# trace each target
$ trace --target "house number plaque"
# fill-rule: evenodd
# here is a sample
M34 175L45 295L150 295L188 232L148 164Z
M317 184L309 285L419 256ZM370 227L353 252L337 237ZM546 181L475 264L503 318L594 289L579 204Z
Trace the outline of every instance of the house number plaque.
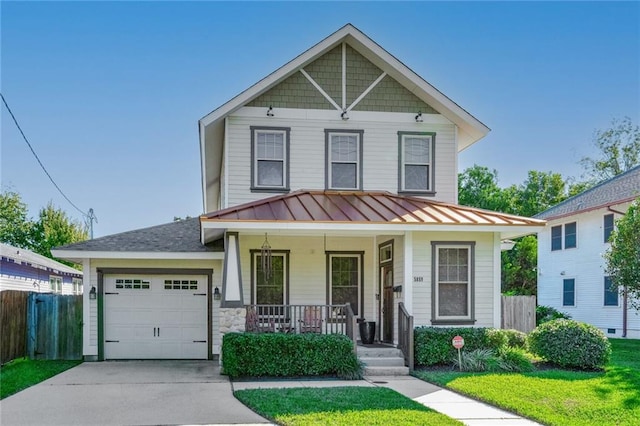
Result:
M424 277L420 276L414 276L413 278L413 282L422 282L424 281Z

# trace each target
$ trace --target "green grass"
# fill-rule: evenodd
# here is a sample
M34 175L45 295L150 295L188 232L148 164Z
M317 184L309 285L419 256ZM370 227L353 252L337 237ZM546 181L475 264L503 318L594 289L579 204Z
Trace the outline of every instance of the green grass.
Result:
M296 388L274 389L256 389L235 391L234 395L243 403L259 414L281 425L404 425L411 426L420 424L437 426L442 425L461 425L461 423L434 411L388 388L374 387L333 387L331 388Z
M81 361L43 360L30 360L26 358L20 358L12 361L0 367L0 399L3 399L22 390L41 382L60 373L81 363Z
M417 371L416 376L428 381L444 386L549 425L638 425L640 417L640 340L631 340L611 339L613 352L611 360L603 372L591 372L556 370L547 370L521 374L507 373L470 373Z

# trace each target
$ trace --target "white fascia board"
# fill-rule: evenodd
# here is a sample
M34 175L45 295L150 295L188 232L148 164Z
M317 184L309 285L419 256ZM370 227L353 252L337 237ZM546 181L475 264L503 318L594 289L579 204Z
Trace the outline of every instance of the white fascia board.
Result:
M93 251L71 250L52 250L52 254L56 257L67 260L82 259L165 259L194 260L215 260L224 258L224 252L130 252L108 251Z
M205 127L202 122L199 121L198 125L199 131L200 152L201 164L201 179L203 199L203 212L206 212L207 200L207 191L206 184L207 180L206 173L206 166L205 161L206 157L205 152Z
M310 231L340 231L347 234L351 231L388 232L424 231L431 232L498 232L502 235L509 234L524 235L533 234L544 228L544 226L496 225L444 225L412 224L378 223L372 224L352 223L346 222L342 223L290 222L272 222L268 223L255 221L217 221L213 222L207 221L201 221L201 228L220 229L226 229L230 231L273 230Z
M503 229L496 232L500 232L500 239L502 240L509 239L513 239L529 235L533 235L537 234L545 228L545 224L541 226L533 226L525 228L513 228Z
M313 59L334 47L348 34L352 31L358 31L350 25L347 25L329 36L284 65L215 110L203 117L200 122L206 126L229 114L238 108L244 105L286 77L304 66Z

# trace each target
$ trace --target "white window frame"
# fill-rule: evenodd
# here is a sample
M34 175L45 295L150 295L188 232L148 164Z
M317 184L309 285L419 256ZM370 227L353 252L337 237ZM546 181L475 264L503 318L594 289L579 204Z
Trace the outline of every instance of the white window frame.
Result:
M406 193L427 194L434 193L435 161L434 162L435 133L427 132L398 132L399 138L399 192ZM405 161L405 143L407 138L425 139L427 144L429 161L425 163L410 163ZM428 187L424 189L407 188L406 183L405 170L407 165L427 166L427 171Z
M356 316L363 316L362 311L363 307L361 302L362 296L363 270L362 252L334 252L332 253L328 253L328 275L327 284L328 282L327 304L332 305L336 304L333 300L333 284L332 277L333 267L332 258L356 258L358 275L356 284L357 290L356 310L353 311Z
M363 131L357 130L350 131L338 130L325 130L326 138L326 189L333 190L362 190L362 168L363 154L362 147ZM355 136L357 151L355 161L334 161L332 157L333 136ZM342 187L334 186L332 179L333 164L356 164L355 177L355 187Z
M62 293L63 283L63 279L61 276L51 275L50 274L49 279L50 288L53 293L57 293L60 294Z
M83 280L80 278L72 278L72 282L73 294L78 295L82 294L83 284Z
M289 298L289 264L288 266L289 258L289 252L285 251L272 251L272 257L283 257L283 296L282 305L287 305ZM259 255L261 257L261 251L259 250L252 251L252 303L257 305L264 304L257 300L258 295L257 293L258 281L257 270L260 263Z
M445 323L448 322L471 322L475 320L474 300L475 260L475 243L471 242L450 243L444 242L432 242L433 257L434 261L432 266L433 272L433 287L434 291L433 298L434 300L432 318L437 322ZM439 290L440 284L439 271L440 249L467 249L467 263L468 267L467 276L467 315L463 316L447 316L439 315L439 309L440 301ZM452 283L462 283L460 282L449 282Z
M251 140L252 166L251 189L259 191L261 190L268 191L280 191L287 192L289 189L289 138L290 128L261 127L251 126ZM258 142L260 134L281 134L283 138L283 150L282 159L262 158L258 157ZM273 162L282 161L282 185L261 185L258 180L259 172L258 174L259 167L258 166L260 161L269 161Z

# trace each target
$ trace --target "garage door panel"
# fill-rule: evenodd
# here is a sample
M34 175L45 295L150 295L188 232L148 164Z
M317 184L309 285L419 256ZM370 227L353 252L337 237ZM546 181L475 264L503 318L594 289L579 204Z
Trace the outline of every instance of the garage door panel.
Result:
M105 292L112 291L118 294L106 294L104 301L104 338L113 342L105 342L105 359L112 359L204 359L208 358L207 313L207 276L130 276L105 276Z

